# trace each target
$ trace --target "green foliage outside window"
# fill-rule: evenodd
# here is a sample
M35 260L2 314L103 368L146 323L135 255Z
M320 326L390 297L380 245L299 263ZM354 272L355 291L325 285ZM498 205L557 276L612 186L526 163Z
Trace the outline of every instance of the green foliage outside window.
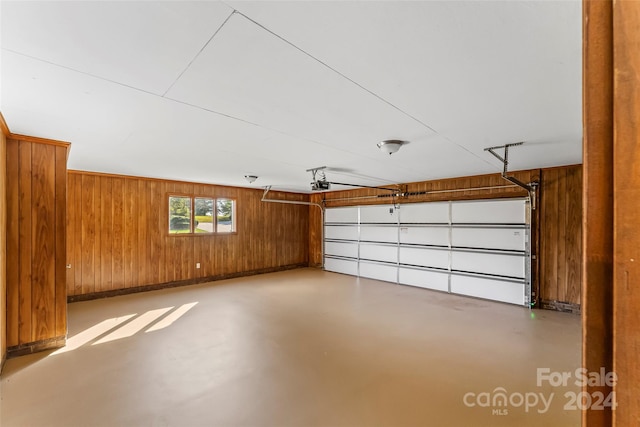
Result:
M235 232L234 209L234 201L230 199L218 199L216 207L217 207L217 232Z
M191 233L191 197L169 197L169 233Z

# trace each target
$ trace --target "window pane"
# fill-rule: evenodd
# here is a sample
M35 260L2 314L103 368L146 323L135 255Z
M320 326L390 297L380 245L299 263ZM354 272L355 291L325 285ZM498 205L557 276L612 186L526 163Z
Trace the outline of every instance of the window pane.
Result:
M195 198L194 212L195 216L195 233L214 233L214 200L211 198Z
M228 199L217 199L217 232L223 233L226 232L235 232L235 206L234 200Z
M183 197L169 196L169 233L191 233L191 197Z

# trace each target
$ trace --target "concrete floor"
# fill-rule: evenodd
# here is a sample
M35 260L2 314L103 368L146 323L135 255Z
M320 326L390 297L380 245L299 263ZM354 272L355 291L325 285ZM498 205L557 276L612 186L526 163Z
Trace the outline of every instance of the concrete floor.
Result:
M73 304L69 306L69 348L8 360L1 381L0 425L115 426L479 426L579 426L580 411L564 410L565 392L580 391L572 384L567 387L536 386L536 368L562 372L573 371L580 366L580 316L506 305L309 269L297 270ZM477 406L501 386L513 401L505 406ZM526 411L519 396L554 396L546 413L542 402ZM492 414L492 409L507 411L507 415Z

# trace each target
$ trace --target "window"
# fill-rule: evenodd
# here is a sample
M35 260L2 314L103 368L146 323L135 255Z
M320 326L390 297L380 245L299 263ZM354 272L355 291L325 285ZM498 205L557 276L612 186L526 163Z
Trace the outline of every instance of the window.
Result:
M221 233L228 232L235 232L234 209L234 201L230 199L217 199L217 232Z
M215 219L213 215L214 209L214 199L210 198L195 197L195 233L214 233Z
M183 197L171 196L169 199L169 233L175 234L182 233L191 233L191 197Z
M202 235L218 233L232 233L236 231L235 222L235 200L229 199L193 196L175 195L169 195L168 199L169 213L169 227L168 229L170 234L193 234Z

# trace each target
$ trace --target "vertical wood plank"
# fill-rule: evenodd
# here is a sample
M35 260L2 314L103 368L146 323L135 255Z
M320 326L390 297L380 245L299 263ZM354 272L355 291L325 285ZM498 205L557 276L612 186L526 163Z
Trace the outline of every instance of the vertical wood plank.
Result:
M6 319L6 315L7 305L6 301L7 293L6 273L7 253L7 203L7 164L6 135L9 132L5 132L6 124L0 113L0 144L0 372L6 356L6 334L7 330Z
M159 213L158 217L159 221L157 225L156 224L158 234L159 268L158 275L159 273L159 283L164 283L168 282L167 276L166 259L168 223L168 201L166 191L167 186L166 182L159 182L157 189L158 205Z
M113 178L112 184L113 204L113 241L112 245L113 249L112 254L112 289L123 289L125 286L125 268L124 245L124 220L124 180L119 178Z
M161 241L160 226L160 221L149 221L148 225L149 229L150 251L149 255L150 259L150 269L149 284L162 283L160 271L161 267L160 260L161 255L160 252ZM157 181L151 181L149 189L149 210L157 214L157 218L162 217L162 210L163 210L161 202L162 198L159 191L160 183Z
M101 177L100 196L100 218L101 250L100 254L101 276L101 280L99 283L99 291L107 291L112 289L113 249L114 238L113 233L113 200L112 183L113 179L109 177Z
M83 176L78 174L73 174L74 190L74 209L76 213L75 216L76 219L73 230L73 241L75 258L72 264L72 268L75 277L74 284L75 284L73 295L79 295L83 294L82 258L83 257L82 238L84 215L82 200L82 180Z
M7 288L6 311L7 333L6 338L8 347L19 345L19 318L20 292L20 280L21 272L19 266L20 261L19 218L19 202L20 198L19 183L19 143L14 140L7 140L6 177L7 175L7 265L6 272Z
M135 245L137 241L137 222L135 208L135 202L137 195L137 182L131 179L124 179L124 186L125 195L124 200L124 257L125 287L128 288L135 286L137 277L136 271L138 267L137 264L137 257Z
M140 197L138 181L134 179L128 179L128 199L126 208L130 215L128 219L131 233L128 243L128 248L130 255L131 263L130 265L132 269L131 274L131 281L129 285L131 287L135 287L140 286L139 275L140 277L141 260L142 258L138 244L138 237L140 232L138 218L140 210Z
M95 185L96 177L91 175L82 175L82 202L81 239L81 247L82 257L81 261L82 273L82 293L86 294L95 292L95 268L96 232L95 221L96 217L95 206Z
M71 259L67 257L66 244L67 235L66 231L67 211L67 149L66 147L55 147L55 192L54 196L55 204L55 288L55 336L65 336L67 332L67 287L66 283L67 275L67 269L66 267L67 261Z
M77 220L75 206L75 174L68 174L67 179L67 204L68 208L66 218L66 236L67 246L66 263L70 264L71 268L66 270L66 289L67 295L74 295L75 281L75 247L73 233L74 235L74 227Z
M193 264L198 263L201 265L200 269L195 268L193 277L198 278L202 277L201 273L202 273L204 261L203 260L205 240L207 238L199 235L197 238L191 239L192 244L193 248L193 258L191 258Z
M32 264L31 260L32 248L32 218L31 214L32 196L32 143L19 141L19 239L20 243L19 262L20 275L19 280L19 344L27 343L32 341L32 318L31 314L32 306Z
M176 193L175 183L171 182L165 182L165 193L163 202L164 210L162 227L164 238L166 251L165 252L165 277L167 282L171 282L176 280L176 263L175 259L176 255L176 245L175 247L176 237L167 235L169 222L168 211L169 207L168 202L168 195Z
M545 244L542 262L543 264L543 281L542 285L543 293L543 298L553 301L558 301L558 277L557 273L558 267L558 245L553 243L558 235L558 197L559 193L558 184L558 171L554 169L549 171L544 171L543 178L542 199L544 228L543 232Z
M31 287L32 291L31 318L32 331L30 341L38 341L55 336L56 319L55 312L55 262L56 256L55 227L56 223L55 204L55 147L51 145L37 144L32 144L32 172L31 225L32 225L31 242L32 278Z
M150 216L154 214L150 211L149 185L149 181L145 180L138 180L138 195L137 200L138 202L136 212L137 219L138 237L137 243L139 259L138 278L136 286L141 286L151 283L149 276L150 258L149 223Z
M195 277L196 271L194 257L195 255L194 238L184 237L185 249L183 261L184 269L184 274L182 280L188 280ZM188 194L194 194L195 188L194 184L189 184L185 192ZM194 207L192 198L192 212Z
M557 214L555 220L557 227L557 238L556 236L557 253L555 258L556 262L556 300L561 301L567 301L566 297L566 293L568 285L566 281L566 265L567 213L567 202L569 198L567 195L567 168L557 169Z
M640 127L637 122L640 115L640 1L615 1L613 14L614 42L614 138L613 145L614 193L613 290L613 367L619 379L615 387L619 405L613 413L613 423L617 426L640 425L640 403L638 397L638 385L640 381L640 368L638 364L638 355L640 351L640 334L637 329L640 324L640 253Z
M6 299L7 295L7 235L7 157L6 136L4 131L0 131L0 231L0 321L0 369L6 355L7 345L7 338L6 334L7 330L6 318L7 303ZM0 112L0 128L4 122L4 120Z
M566 239L566 251L565 301L576 304L580 304L580 291L582 276L581 272L582 268L582 223L582 168L576 167L567 170L567 195L566 222L567 226Z
M613 112L613 2L609 0L599 1L583 0L583 204L583 279L581 292L582 326L583 336L582 367L591 372L598 372L602 366L609 372L613 367L613 293L612 289L613 271ZM583 410L582 426L612 426L612 412L608 407L603 410ZM612 388L585 386L584 391L590 394L600 392L607 396Z
M93 208L94 216L91 217L90 221L94 230L94 262L93 266L94 272L94 277L93 292L97 292L101 289L102 277L102 247L101 240L102 236L101 221L101 187L102 179L98 175L93 181Z

